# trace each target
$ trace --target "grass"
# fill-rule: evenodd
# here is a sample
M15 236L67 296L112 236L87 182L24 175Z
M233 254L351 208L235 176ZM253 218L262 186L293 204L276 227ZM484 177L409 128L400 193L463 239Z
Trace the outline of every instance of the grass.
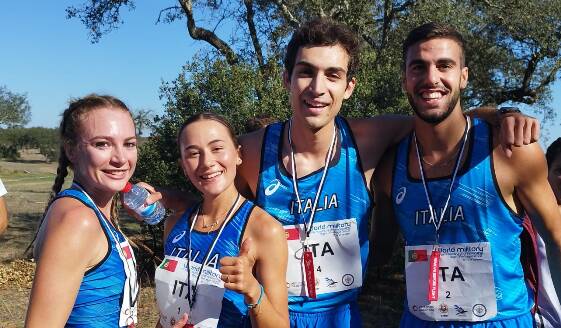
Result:
M33 274L33 264L13 262L17 259L28 258L23 252L32 239L40 220L47 201L56 170L56 164L47 164L34 160L14 162L0 161L0 177L8 191L6 198L10 215L9 227L6 233L0 237L0 272L16 273L17 277L4 284L0 281L0 328L23 327L30 289L30 285L26 282L31 277L25 277ZM403 276L399 273L403 265L402 255L397 252L391 267L381 269L369 268L369 273L359 301L364 327L377 327L382 328L398 326L403 304L403 297L405 293ZM139 303L139 327L154 327L158 317L153 288L145 275ZM123 229L130 236L140 233L140 226L131 219L123 218ZM67 179L65 186L69 185L71 179ZM12 270L13 267L21 268Z

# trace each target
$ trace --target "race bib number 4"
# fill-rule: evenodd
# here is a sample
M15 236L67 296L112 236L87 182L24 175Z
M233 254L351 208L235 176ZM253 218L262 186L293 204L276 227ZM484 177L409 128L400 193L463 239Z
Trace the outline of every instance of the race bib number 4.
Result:
M171 328L179 318L185 313L190 313L190 320L197 328L216 328L222 308L222 301L224 293L224 284L220 278L221 274L218 270L207 266L203 269L197 289L196 301L191 312L189 307L188 296L189 285L187 282L187 260L182 258L166 256L164 260L156 270L155 280L156 286L156 299L160 313L160 324L165 328ZM201 268L201 264L191 261L191 282L190 286L194 286L196 278Z
M315 284L315 291L316 295L358 288L362 286L362 271L357 224L355 219L349 219L333 221L315 222L309 236L306 241L308 251L312 253ZM303 253L303 245L305 234L303 225L284 226L288 245L287 287L289 296L310 296L306 289L306 283Z
M422 320L431 321L462 321L475 322L489 320L497 315L497 306L490 245L487 241L480 243L468 243L439 245L436 252L434 245L405 246L405 265L408 308L411 313Z

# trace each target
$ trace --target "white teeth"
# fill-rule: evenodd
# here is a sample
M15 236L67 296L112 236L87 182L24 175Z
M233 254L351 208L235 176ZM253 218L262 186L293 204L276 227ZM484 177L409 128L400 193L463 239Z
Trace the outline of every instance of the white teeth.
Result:
M306 101L305 100L305 104L310 107L315 108L321 108L327 106L327 104L323 103L321 103L317 102L313 103Z
M203 175L202 178L205 179L210 179L217 176L222 174L222 171L217 171L219 172L215 172L207 175Z
M439 92L423 92L421 95L423 99L440 99L442 96L443 95Z

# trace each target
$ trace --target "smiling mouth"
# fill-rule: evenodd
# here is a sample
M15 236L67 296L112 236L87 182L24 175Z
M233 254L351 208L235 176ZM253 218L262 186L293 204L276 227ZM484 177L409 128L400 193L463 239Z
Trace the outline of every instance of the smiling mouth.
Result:
M199 176L203 180L209 180L214 178L223 174L223 171L217 171L215 172Z
M111 176L116 176L120 177L126 175L126 173L129 171L127 170L103 170L104 173Z
M305 105L309 108L316 109L324 108L324 107L328 106L328 103L320 102L316 101L312 101L304 100Z

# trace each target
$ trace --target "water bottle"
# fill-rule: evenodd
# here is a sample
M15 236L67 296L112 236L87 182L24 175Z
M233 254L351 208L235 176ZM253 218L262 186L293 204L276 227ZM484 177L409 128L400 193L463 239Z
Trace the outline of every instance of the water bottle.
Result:
M129 208L135 212L147 223L151 225L154 225L160 222L165 216L165 210L159 201L145 206L145 202L150 193L143 187L128 182L122 191L123 195L123 203Z

